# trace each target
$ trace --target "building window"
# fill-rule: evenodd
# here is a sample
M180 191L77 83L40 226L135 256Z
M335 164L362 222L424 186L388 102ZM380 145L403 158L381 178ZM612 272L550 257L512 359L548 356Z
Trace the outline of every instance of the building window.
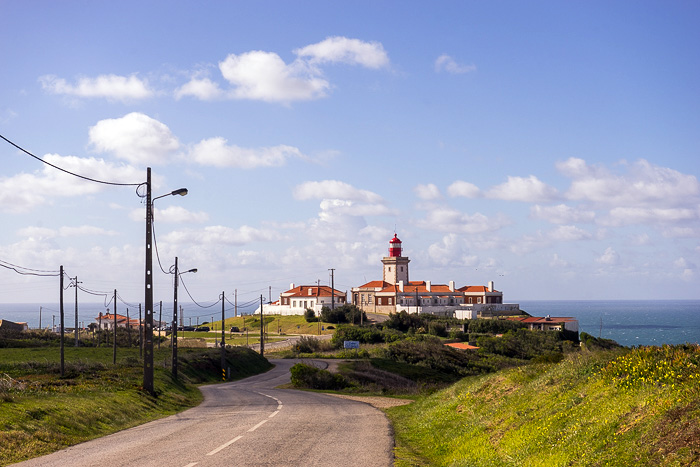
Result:
M404 270L403 266L401 266L400 269L401 272L405 271Z
M389 265L388 270L388 272L391 272L391 268Z
M482 303L482 298L480 297L477 298L477 303L480 303L478 304Z
M473 302L473 298L471 297L469 297L469 304L472 304Z
M393 300L392 298L388 298L388 304L391 305L393 304Z

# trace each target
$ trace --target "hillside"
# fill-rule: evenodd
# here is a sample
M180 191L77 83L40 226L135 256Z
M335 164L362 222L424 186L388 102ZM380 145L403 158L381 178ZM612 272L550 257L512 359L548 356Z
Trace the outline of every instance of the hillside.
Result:
M465 378L448 388L417 400L414 404L387 410L396 431L396 465L507 466L595 466L700 465L700 346L684 345L569 353L560 363L535 363L486 375Z

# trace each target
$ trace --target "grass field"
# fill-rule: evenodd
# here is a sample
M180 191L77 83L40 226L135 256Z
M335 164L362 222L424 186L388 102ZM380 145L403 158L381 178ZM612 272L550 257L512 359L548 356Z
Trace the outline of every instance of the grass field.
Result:
M562 362L554 364L533 364L488 375L465 378L449 388L427 397L421 397L413 405L388 409L396 434L396 465L401 466L564 466L700 466L700 348L696 345L654 347L569 354Z

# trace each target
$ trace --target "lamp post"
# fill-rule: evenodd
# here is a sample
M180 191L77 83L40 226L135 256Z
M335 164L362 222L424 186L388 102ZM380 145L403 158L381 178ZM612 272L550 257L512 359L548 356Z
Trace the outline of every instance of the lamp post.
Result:
M166 196L177 195L185 196L189 191L185 188L178 189L167 194L151 199L151 168L147 167L146 193L146 238L145 251L146 255L145 264L145 299L144 332L144 366L143 389L153 395L154 391L153 342L153 286L152 263L152 233L153 211L153 204L155 200Z
M180 273L178 267L178 257L175 257L175 262L173 267L170 272L174 274L174 294L173 319L171 327L172 369L172 373L173 379L177 379L178 377L177 345L177 315L178 305L177 294L180 274L189 273L196 273L197 269L196 268Z

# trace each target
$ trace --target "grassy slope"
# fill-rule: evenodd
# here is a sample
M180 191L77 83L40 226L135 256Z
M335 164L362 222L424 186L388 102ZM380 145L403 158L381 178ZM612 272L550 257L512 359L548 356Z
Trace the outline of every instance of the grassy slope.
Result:
M654 348L571 354L559 364L534 364L485 376L467 378L447 389L407 406L390 409L389 414L395 427L397 465L505 466L632 465L700 465L700 349L696 346Z
M201 394L193 383L213 382L221 379L219 350L188 349L180 353L180 382L173 381L168 370L158 363L169 360L169 348L155 353L155 385L157 396L153 397L140 390L144 369L137 349L119 349L117 366L112 364L112 350L107 348L66 348L66 376L60 379L58 363L58 348L42 348L38 349L0 349L0 466L56 451L71 445L176 413L201 402ZM264 371L271 366L257 354L246 349L233 349L226 355L234 377L238 378Z

